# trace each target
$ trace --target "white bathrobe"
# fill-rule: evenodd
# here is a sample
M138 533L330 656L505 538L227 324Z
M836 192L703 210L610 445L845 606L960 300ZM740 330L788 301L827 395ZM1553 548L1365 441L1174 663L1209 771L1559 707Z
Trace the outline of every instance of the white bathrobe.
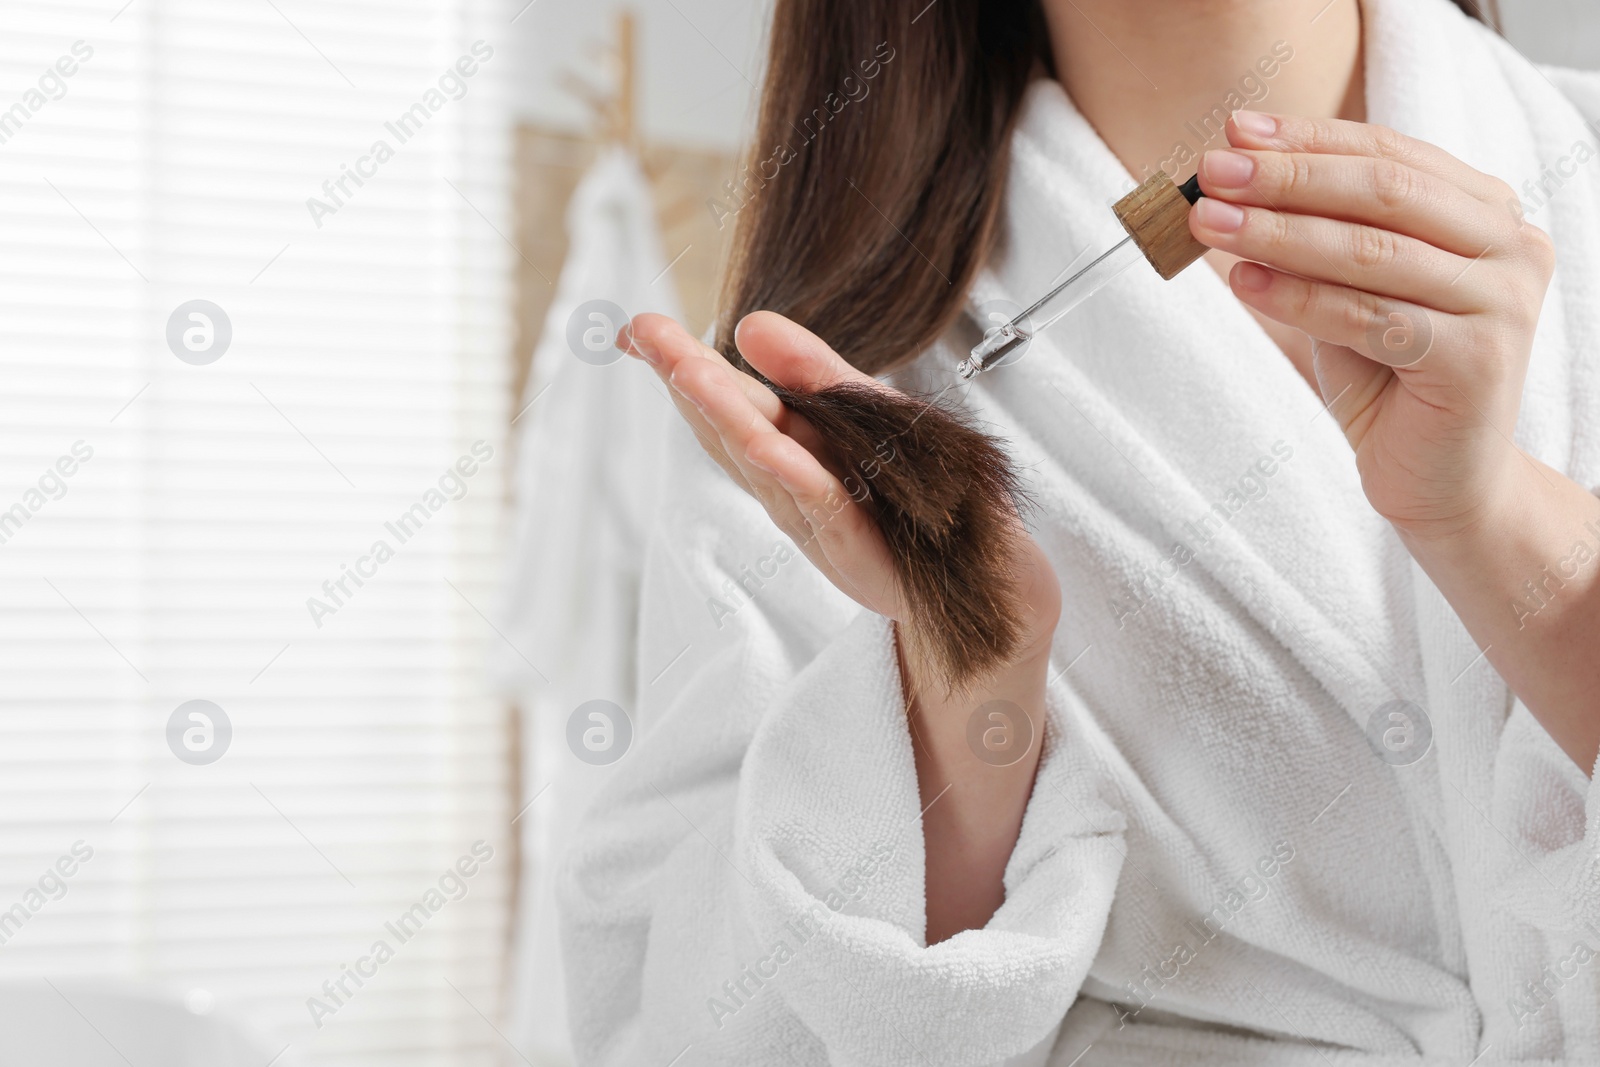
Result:
M606 299L634 314L648 310L677 318L681 311L661 243L650 186L634 155L614 147L603 152L575 189L565 217L571 242L514 420L514 511L508 572L495 625L505 639L492 645L495 670L505 693L522 709L523 777L530 798L518 818L521 850L507 1036L520 1051L557 1062L569 1057L552 858L564 850L603 775L573 759L567 741L568 714L589 699L603 699L634 706L640 556L659 490L660 436L677 417L655 377L613 350L614 362L587 363L574 357L568 323L584 304Z
M1515 1060L1600 1063L1600 794L1518 703L1361 491L1349 447L1321 402L1213 271L1199 265L1169 283L1137 267L960 396L1016 453L1036 503L1030 523L1061 579L1066 609L1056 635L1043 759L1005 880L1006 901L985 928L926 946L921 806L890 625L836 593L680 429L644 581L639 745L618 765L571 855L562 890L571 1025L582 1065L868 1065L1440 1064ZM1587 486L1600 485L1600 159L1576 164L1574 146L1594 147L1600 78L1535 68L1443 0L1365 0L1368 114L1521 188L1549 173L1531 220L1554 235L1560 260L1538 330L1517 437L1521 447ZM1013 144L1002 253L974 287L972 302L1028 303L1078 255L1121 236L1109 206L1133 181L1053 81L1033 88ZM979 331L968 321L897 381L938 391Z

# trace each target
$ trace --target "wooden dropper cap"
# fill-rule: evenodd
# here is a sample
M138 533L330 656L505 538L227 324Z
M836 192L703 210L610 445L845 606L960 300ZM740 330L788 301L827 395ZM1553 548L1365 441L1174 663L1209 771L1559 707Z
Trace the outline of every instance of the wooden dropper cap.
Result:
M1187 221L1190 207L1201 195L1197 174L1179 187L1163 171L1158 172L1116 203L1113 209L1123 226L1162 278L1168 281L1210 249L1192 237Z

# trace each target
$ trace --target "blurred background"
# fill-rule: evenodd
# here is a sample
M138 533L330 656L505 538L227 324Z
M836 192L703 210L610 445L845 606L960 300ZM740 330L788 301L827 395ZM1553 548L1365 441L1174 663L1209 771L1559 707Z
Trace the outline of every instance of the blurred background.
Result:
M567 1064L550 873L577 814L645 728L630 715L632 690L675 664L634 662L629 627L653 479L650 434L670 413L652 378L609 348L620 315L659 309L706 329L728 231L718 224L759 79L767 4L717 0L637 0L627 6L566 0L0 0L0 990L0 1063L62 1066ZM1498 16L1516 46L1543 62L1600 67L1600 7L1591 0L1500 0Z

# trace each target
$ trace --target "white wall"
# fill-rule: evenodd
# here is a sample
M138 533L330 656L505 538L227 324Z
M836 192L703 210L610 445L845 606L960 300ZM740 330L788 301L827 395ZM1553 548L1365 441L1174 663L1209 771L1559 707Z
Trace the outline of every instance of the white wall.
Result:
M603 77L592 46L610 38L614 12L624 5L639 15L640 121L647 138L686 145L729 149L738 145L751 126L754 85L759 83L769 0L633 0L625 5L613 0L574 3L567 0L536 0L514 22L517 64L516 106L521 119L579 130L589 122L586 109L560 85L559 74L565 68L598 79ZM1600 0L1500 0L1510 38L1533 61L1600 69Z
M1600 69L1600 4L1593 0L1502 0L1501 5L1508 38L1530 58L1539 62L1589 69Z
M615 12L625 6L638 15L639 125L648 139L683 145L728 149L740 144L753 125L751 105L759 81L769 0L583 0L537 0L514 21L519 84L517 107L522 120L575 129L587 128L589 110L562 86L561 72L564 68L599 83L607 76L596 53L599 45L614 38ZM513 12L524 1L512 0Z

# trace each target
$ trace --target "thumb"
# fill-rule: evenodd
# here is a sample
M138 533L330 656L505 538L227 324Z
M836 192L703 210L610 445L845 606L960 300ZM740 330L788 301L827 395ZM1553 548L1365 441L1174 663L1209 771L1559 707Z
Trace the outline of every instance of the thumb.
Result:
M850 383L878 387L877 382L848 363L823 340L806 328L779 314L768 311L757 311L745 316L734 330L734 343L747 362L776 386L794 392L812 392L835 385Z
M1372 403L1394 379L1394 372L1389 366L1373 361L1351 348L1313 339L1313 369L1324 404L1352 445L1356 445L1365 425L1357 425L1363 414L1375 410Z

